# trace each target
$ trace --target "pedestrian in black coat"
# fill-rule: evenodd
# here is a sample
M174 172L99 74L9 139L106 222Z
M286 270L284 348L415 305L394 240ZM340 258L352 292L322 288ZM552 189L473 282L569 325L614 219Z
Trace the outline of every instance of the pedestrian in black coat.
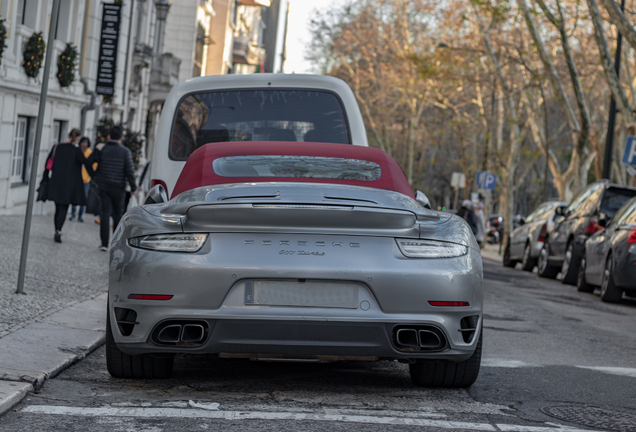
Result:
M73 129L68 136L70 141L54 145L47 157L47 167L49 158L53 159L52 170L45 169L44 176L50 178L48 189L48 199L55 202L56 209L54 218L55 230L54 242L61 243L61 232L70 205L86 205L86 198L81 168L83 164L90 175L94 173L90 164L80 149L76 145L81 137L79 129Z

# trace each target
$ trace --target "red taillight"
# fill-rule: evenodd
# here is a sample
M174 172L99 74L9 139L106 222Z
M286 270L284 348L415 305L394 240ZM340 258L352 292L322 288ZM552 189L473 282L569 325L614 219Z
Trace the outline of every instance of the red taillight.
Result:
M631 228L633 229L630 229L627 241L629 243L636 243L636 228Z
M135 294L130 294L127 299L144 300L169 300L174 297L172 296L174 295L155 295Z
M157 185L159 185L163 186L166 192L166 194L169 198L170 195L166 184L164 181L156 179L152 179L151 182L150 186L151 188Z
M547 222L542 225L538 238L538 241L543 242L545 242L545 240L547 236Z
M593 219L586 225L584 233L589 234L593 234L604 228L602 228L598 223L597 220Z
M449 301L429 301L430 306L449 307L465 307L470 306L469 302L461 301L457 302Z

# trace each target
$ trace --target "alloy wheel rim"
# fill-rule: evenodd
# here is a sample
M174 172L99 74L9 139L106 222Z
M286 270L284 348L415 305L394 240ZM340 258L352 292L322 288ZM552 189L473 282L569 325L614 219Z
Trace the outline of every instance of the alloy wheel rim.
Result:
M529 260L529 256L530 252L529 249L529 245L527 244L524 250L523 261L523 265L526 266Z
M543 272L545 269L547 265L547 252L544 247L541 251L540 253L539 266L541 271Z
M609 279L611 271L611 263L608 259L607 265L605 267L603 275L602 285L601 290L603 295L606 292L609 281Z

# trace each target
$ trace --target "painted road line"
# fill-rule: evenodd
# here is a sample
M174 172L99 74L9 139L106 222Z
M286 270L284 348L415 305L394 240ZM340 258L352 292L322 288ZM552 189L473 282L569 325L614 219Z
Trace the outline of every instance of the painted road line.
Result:
M626 376L629 377L636 378L636 368L609 367L595 367L579 366L575 366L579 368L592 370L614 375Z
M495 424L436 420L416 418L349 415L305 413L267 412L226 411L214 411L195 409L161 408L121 408L113 407L91 408L60 406L32 405L20 410L21 413L97 417L106 416L110 417L163 418L185 418L233 420L290 420L323 421L386 425L423 426L444 429L454 429L484 431L525 432L599 432L566 427L552 426L537 427L506 424Z

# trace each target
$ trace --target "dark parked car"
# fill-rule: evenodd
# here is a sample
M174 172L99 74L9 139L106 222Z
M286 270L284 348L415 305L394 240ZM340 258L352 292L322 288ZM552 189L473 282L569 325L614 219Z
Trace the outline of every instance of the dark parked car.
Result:
M516 227L511 234L509 245L504 253L503 264L508 267L513 267L521 260L523 270L528 271L532 271L536 265L541 250L548 231L552 227L557 216L555 213L556 208L560 206L567 206L568 202L553 201L541 203L527 218L519 220L519 226Z
M549 278L555 278L560 271L562 275L562 282L568 284L576 284L581 258L583 254L585 241L593 234L602 229L623 205L630 199L636 195L636 188L631 188L606 182L596 182L588 186L574 198L567 208L557 207L556 212L559 216L551 230L549 231L543 247L539 256L538 267L539 276Z
M633 198L622 207L605 229L601 230L590 237L585 244L585 248L581 263L577 282L578 290L584 292L593 292L596 286L601 286L601 299L606 302L619 302L624 291L631 296L636 296L636 198Z

